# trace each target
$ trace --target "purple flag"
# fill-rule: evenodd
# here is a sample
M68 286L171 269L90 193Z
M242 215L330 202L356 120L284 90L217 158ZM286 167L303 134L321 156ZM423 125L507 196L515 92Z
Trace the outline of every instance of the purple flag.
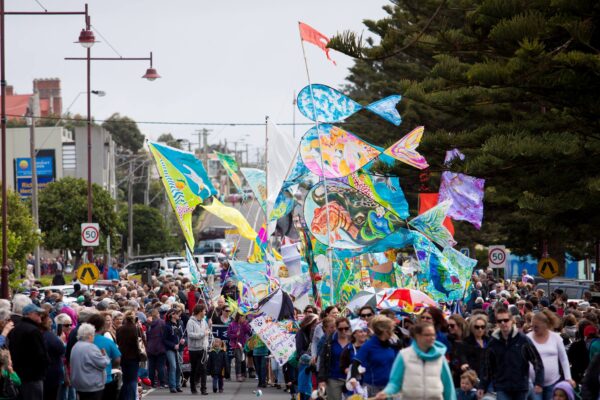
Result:
M465 155L459 150L455 148L452 149L447 151L446 152L444 163L444 165L449 166L454 159L459 158L462 162L465 158Z
M462 174L445 171L442 175L439 193L439 203L449 199L453 202L447 214L451 218L457 220L463 220L471 223L480 230L483 216L483 208L484 186L485 180Z

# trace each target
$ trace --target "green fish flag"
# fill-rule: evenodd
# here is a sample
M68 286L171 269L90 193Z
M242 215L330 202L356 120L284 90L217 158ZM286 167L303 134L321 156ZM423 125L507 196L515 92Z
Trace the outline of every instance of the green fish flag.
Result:
M232 155L215 152L216 155L231 180L239 193L245 196L243 188L242 179L240 175L239 167L235 159Z
M201 162L191 153L183 151L155 142L148 142L148 146L155 161L168 197L178 220L189 248L194 248L195 242L192 229L192 213L196 206L200 204L209 197L217 193L210 180Z

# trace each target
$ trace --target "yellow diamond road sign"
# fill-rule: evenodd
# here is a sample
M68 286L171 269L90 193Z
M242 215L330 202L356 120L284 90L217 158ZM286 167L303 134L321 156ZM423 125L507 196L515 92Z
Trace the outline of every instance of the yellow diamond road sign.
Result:
M77 278L79 282L85 285L91 285L95 283L100 277L100 273L96 265L91 263L83 264L77 269Z
M542 258L538 263L538 271L539 275L546 279L551 279L555 277L559 274L559 270L557 261L552 258Z

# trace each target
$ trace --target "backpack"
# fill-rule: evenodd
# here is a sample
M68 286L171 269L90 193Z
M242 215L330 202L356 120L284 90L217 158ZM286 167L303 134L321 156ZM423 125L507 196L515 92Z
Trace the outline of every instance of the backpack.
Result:
M11 379L10 376L5 375L2 373L0 377L0 398L11 400L17 398L19 394L19 389Z

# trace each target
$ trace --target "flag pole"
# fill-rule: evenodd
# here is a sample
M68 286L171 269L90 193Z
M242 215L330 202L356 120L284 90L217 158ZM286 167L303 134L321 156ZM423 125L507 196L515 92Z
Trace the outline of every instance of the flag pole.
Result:
M303 40L299 21L299 31L303 56L304 60L311 98L312 107L319 139L320 161L320 165L323 176L323 185L325 193L326 216L327 222L327 253L330 269L330 295L331 305L335 304L333 273L332 251L331 244L330 219L327 183L323 160L323 156L321 134L317 113L313 90L311 82L308 64Z

